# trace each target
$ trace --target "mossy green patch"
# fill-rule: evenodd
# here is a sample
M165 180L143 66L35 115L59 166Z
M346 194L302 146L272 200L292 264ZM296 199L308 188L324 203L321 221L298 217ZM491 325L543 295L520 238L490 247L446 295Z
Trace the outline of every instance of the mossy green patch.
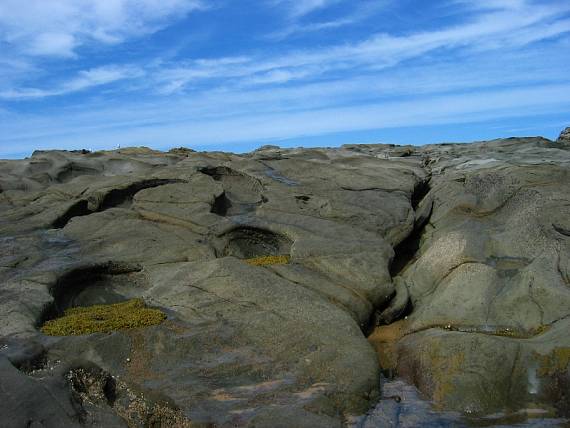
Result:
M144 327L160 324L166 317L164 313L157 309L152 309L147 307L142 299L134 299L122 303L71 308L65 311L63 317L48 321L42 326L41 330L44 334L55 336L84 335L99 332L108 332L120 330Z
M290 257L286 255L280 255L276 256L265 256L247 259L245 261L247 264L255 266L261 266L281 264L288 264L290 261Z

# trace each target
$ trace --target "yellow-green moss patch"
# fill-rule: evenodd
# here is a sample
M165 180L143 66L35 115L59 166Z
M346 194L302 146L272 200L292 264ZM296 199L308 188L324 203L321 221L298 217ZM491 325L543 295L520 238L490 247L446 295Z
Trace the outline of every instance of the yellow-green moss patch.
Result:
M71 308L65 311L62 317L52 320L46 322L41 329L44 334L55 336L84 335L99 332L108 332L120 330L144 327L160 324L167 316L159 310L148 308L142 299L134 299L122 303L84 307Z
M281 255L277 256L265 256L247 259L245 261L247 264L255 266L261 266L281 264L288 264L290 260L290 257L286 255Z

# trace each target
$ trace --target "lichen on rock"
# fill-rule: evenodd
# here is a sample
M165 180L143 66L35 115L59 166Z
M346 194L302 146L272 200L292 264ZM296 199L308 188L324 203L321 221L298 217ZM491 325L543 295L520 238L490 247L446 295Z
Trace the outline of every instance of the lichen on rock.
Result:
M47 321L42 327L41 330L44 334L54 336L59 336L82 335L100 332L109 332L128 329L144 327L160 324L167 316L160 310L148 308L142 299L133 299L128 301L114 304L102 305L97 305L86 307L78 307L67 309L62 317Z
M288 264L290 261L290 256L284 255L280 255L276 256L264 256L247 259L245 260L247 264L254 266L262 266L282 264Z

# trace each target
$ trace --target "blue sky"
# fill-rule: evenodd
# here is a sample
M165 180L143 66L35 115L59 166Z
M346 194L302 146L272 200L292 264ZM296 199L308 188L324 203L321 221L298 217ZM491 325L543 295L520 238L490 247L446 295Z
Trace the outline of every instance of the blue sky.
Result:
M372 143L421 144L448 141L468 141L515 135L543 135L553 139L570 121L570 3L566 0L217 0L0 0L0 158L25 157L35 149L98 149L143 145L159 149L183 146L204 150L246 151L267 143L288 146L331 146L347 143Z

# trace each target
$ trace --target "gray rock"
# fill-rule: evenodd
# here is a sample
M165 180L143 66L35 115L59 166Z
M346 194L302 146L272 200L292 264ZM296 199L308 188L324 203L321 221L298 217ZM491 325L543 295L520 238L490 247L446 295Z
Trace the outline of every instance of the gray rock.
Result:
M562 131L557 141L559 143L561 143L565 145L569 145L570 143L570 127L567 127L566 129Z
M541 138L520 138L477 143L427 146L351 145L336 149L286 149L271 145L246 155L195 152L181 148L164 153L140 147L106 152L36 152L28 160L0 161L0 367L12 381L2 384L1 414L9 414L17 427L39 422L47 426L128 426L210 424L218 426L338 426L357 419L379 403L374 419L379 423L399 411L380 399L380 370L396 372L436 406L423 403L423 411L450 410L472 417L531 408L548 411L551 416L568 416L569 354L568 324L570 317L568 217L570 153L560 145ZM52 339L40 333L41 323L70 307L115 302L137 297L166 312L169 319L155 327ZM253 267L242 259L287 254L289 264ZM411 409L398 426L413 426ZM366 340L374 321L383 324ZM447 413L432 420L448 421Z

